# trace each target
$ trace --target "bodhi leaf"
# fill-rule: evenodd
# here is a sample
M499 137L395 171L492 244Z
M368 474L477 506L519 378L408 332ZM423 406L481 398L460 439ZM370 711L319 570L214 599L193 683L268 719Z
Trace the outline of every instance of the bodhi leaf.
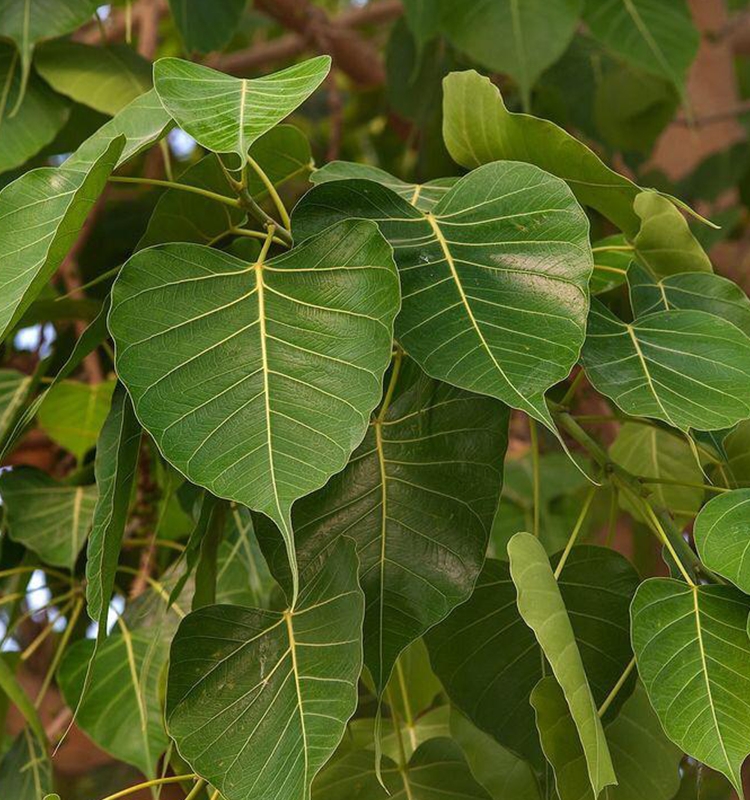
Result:
M393 320L399 306L398 280L388 244L373 223L349 219L292 250L265 263L262 255L255 264L194 244L160 246L136 253L123 267L113 289L113 305L108 324L115 340L118 375L129 389L139 421L149 430L166 459L189 479L216 494L266 514L280 527L287 545L293 578L296 574L290 512L294 500L318 488L343 467L367 430L369 414L381 397L383 375L390 357Z
M680 765L683 753L665 737L644 690L638 686L635 692L624 705L618 716L605 730L619 784L605 788L600 796L605 800L672 800L680 785ZM573 720L561 689L553 677L545 677L536 685L531 697L543 746L555 773L557 794L560 800L595 800L588 778L585 759Z
M15 108L21 88L21 74L18 51L11 44L0 40L0 134L2 141L0 152L0 173L19 167L52 141L70 117L70 104L52 91L32 73L20 105Z
M667 735L690 756L725 775L742 797L740 769L750 750L750 706L744 699L750 694L750 640L746 631L750 600L731 586L690 586L674 579L654 578L641 583L632 604L632 638L639 671L651 702Z
M739 489L716 496L706 504L696 519L694 526L694 537L702 562L710 569L730 580L745 593L750 593L750 511L750 489Z
M637 195L634 202L634 210L641 220L640 228L633 240L636 258L657 278L677 273L696 272L713 272L710 260L698 241L692 233L685 218L670 199L652 191L646 191Z
M657 281L649 275L647 271L635 263L627 274L634 316L639 317L653 312L675 309L690 309L708 312L733 323L750 337L750 300L740 287L727 278L711 273L684 273L666 276Z
M689 429L712 430L727 428L750 416L750 338L729 322L703 311L675 310L654 313L637 319L631 325L620 321L603 305L594 300L592 305L586 342L582 354L582 362L589 380L598 391L609 397L627 414L657 418L685 432Z
M543 675L542 653L532 632L518 612L516 594L507 563L488 559L470 599L426 635L432 666L451 700L474 724L501 744L542 770L543 762L529 699L532 689ZM624 557L610 549L579 545L572 550L560 576L559 584L596 703L603 703L633 656L628 639L630 601L639 582L638 574ZM620 692L609 712L615 713L633 686L630 682Z
M51 565L72 569L89 532L97 496L97 486L76 486L60 484L43 472L28 467L7 472L0 476L0 492L5 508L9 534L12 539L21 543Z
M194 63L174 58L162 58L154 64L154 85L162 102L177 124L206 148L216 153L235 154L240 162L233 167L238 169L245 164L250 146L263 134L287 117L317 89L329 72L331 61L330 56L318 56L267 76L251 79L240 79Z
M512 407L522 409L554 430L554 425L544 399L544 391L567 376L577 359L584 334L592 260L586 217L565 183L528 164L500 162L483 166L459 180L429 212L419 210L386 187L369 181L351 180L322 184L305 195L293 212L293 233L303 238L327 226L333 217L353 216L375 220L393 247L402 283L403 307L397 321L396 335L401 345L429 375L468 390L498 398Z
M448 151L456 162L469 169L498 160L516 160L531 163L566 181L580 202L597 210L610 220L628 236L635 236L640 226L640 220L633 208L634 199L641 190L631 181L608 168L592 150L550 121L523 114L509 112L498 89L488 78L473 71L453 72L444 79L444 101L443 134Z
M473 60L493 71L508 74L518 83L525 107L529 108L531 88L544 70L560 58L573 37L583 6L583 0L475 0L469 11L462 3L450 2L442 4L442 27L447 37L457 48L470 55ZM497 46L501 39L504 45Z
M87 581L86 592L88 615L99 625L97 638L100 642L106 634L107 616L115 579L115 575L125 528L138 458L141 430L134 415L131 402L122 385L117 386L109 414L105 422L98 442L95 463L95 474L99 495L94 513L92 529L87 549L86 576Z
M361 627L365 602L357 581L357 558L352 540L340 539L328 554L302 574L303 585L296 605L283 613L222 605L205 607L187 616L181 623L171 648L166 710L168 728L182 757L227 800L279 795L290 800L307 800L312 780L340 743L347 722L357 706L357 683L362 665Z
M3 266L0 278L0 342L4 339L52 276L75 241L86 217L103 188L123 149L124 137L100 144L90 165L66 164L59 168L44 167L27 172L0 191L0 262Z
M335 476L320 492L303 499L293 509L293 530L300 567L324 554L342 534L357 541L361 580L367 603L364 630L364 658L374 681L376 694L381 696L400 652L469 597L484 560L492 521L502 486L502 466L507 443L508 409L492 399L470 394L426 377L411 360L403 364L397 359L391 374L390 403L375 416L362 443L343 472ZM275 532L258 527L274 571L288 591L290 583L286 559Z
M21 96L22 96L30 73L32 56L35 46L40 41L65 35L73 31L93 16L98 6L98 0L0 0L0 37L5 37L13 41L18 49L20 57L22 80Z
M168 639L154 639L152 630L130 631L122 622L120 632L111 636L99 646L93 665L88 690L79 706L89 663L94 653L95 643L92 639L78 640L67 650L57 674L58 683L69 708L77 709L76 722L93 742L119 760L134 765L147 777L156 777L158 759L167 747L168 739L163 722L160 696L162 672L168 653Z
M191 0L187 3L183 0L170 0L170 9L187 53L197 52L204 53L221 50L228 44L237 28L246 6L246 0L227 0L218 4L211 0Z
M128 45L93 46L70 41L57 41L41 46L35 57L34 66L47 83L55 90L77 102L112 116L151 88L151 64Z
M586 0L584 19L592 35L609 48L637 67L667 79L683 92L687 71L697 54L700 38L698 31L693 23L685 0Z
M594 242L592 249L595 261L593 274L590 283L590 290L592 295L600 294L611 290L626 282L632 262L632 253L629 248L628 242L623 234L615 234ZM607 250L611 247L625 248L621 250Z
M366 750L356 751L331 763L316 780L313 789L312 800L404 800L434 800L438 796L443 800L490 800L490 796L474 779L458 746L448 738L436 738L423 743L412 756L408 763L400 768L390 758L384 758L380 768L380 776L376 773L373 753Z
M0 782L4 797L14 800L38 800L53 788L53 780L52 765L44 746L28 728L24 726L0 761Z
M14 370L0 369L0 441L2 443L10 431L34 384L34 378Z
M92 384L69 380L60 382L51 388L38 413L39 425L53 440L73 454L79 462L95 444L109 411L116 381L104 381L100 383Z
M382 169L372 166L352 162L332 161L313 172L310 179L312 183L316 185L329 182L350 179L358 179L369 180L387 187L413 206L423 211L430 211L435 205L459 179L455 177L434 179L423 184L409 183L401 180Z
M596 797L604 787L617 783L601 721L597 713L597 706L590 689L583 661L575 639L575 635L562 594L545 551L539 540L527 533L518 533L508 544L511 576L518 592L517 603L521 616L533 631L563 692L579 735L585 756L590 784Z

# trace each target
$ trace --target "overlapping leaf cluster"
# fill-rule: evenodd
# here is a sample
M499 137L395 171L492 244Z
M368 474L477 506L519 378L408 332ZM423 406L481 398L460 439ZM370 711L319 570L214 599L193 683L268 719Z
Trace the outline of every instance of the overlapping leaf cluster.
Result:
M509 110L495 84L472 69L444 79L444 145L465 174L412 184L371 165L337 160L315 169L305 133L285 122L327 79L331 59L322 55L261 78L239 79L182 59L158 59L151 81L131 52L112 49L106 64L143 76L123 107L106 92L92 94L91 107L111 116L61 164L27 171L0 190L0 337L7 339L47 308L45 294L107 185L154 183L164 188L134 246L66 359L43 361L36 375L0 370L0 450L9 454L35 418L78 466L60 481L35 468L15 468L0 476L4 536L15 562L2 572L22 598L30 571L38 567L62 586L56 600L69 618L52 673L80 726L98 746L155 780L170 767L198 795L229 800L435 799L675 798L685 756L725 776L741 796L741 765L750 751L750 493L746 466L750 399L750 302L738 286L716 274L677 199L636 184L606 166L590 148L547 120ZM406 2L407 19L419 48L440 32L457 48L515 79L526 102L537 76L564 51L582 13L592 36L682 92L695 43L665 46L684 21L678 2L587 3L560 0L550 3L476 3L476 14L509 18L515 39L501 53L454 3ZM42 35L18 22L15 6L0 18L0 68L8 72L4 101L19 96L19 112L34 117L37 95L54 90L75 96L75 73L92 54L83 44L38 41L71 31L92 9L70 1L58 27ZM0 764L0 794L31 800L52 789L46 732L14 679L15 660L2 658L0 686L28 721ZM620 506L656 537L673 577L646 578L615 548L580 542L603 497L614 520ZM151 180L138 174L138 158L176 127L193 137L206 154L175 180ZM584 377L623 424L608 452L570 415L570 401ZM174 12L185 41L198 49L220 46L240 11L227 4L208 44L184 5ZM92 385L71 379L83 360L101 346L112 355L112 378ZM530 468L505 459L511 415L531 426ZM149 529L147 559L161 546L156 576L127 557L137 522ZM108 633L111 604L134 575L141 583ZM30 156L14 132L2 154L15 166ZM281 187L301 177L310 179L289 213ZM607 220L612 236L592 244L591 218ZM527 13L546 21L558 44L549 48L550 31L524 23ZM88 637L76 626L85 609L94 625ZM538 455L540 435L557 451Z

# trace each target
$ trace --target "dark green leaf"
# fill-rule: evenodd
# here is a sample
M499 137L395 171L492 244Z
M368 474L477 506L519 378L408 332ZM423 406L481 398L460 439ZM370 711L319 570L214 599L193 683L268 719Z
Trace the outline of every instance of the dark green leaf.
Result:
M204 53L223 49L230 41L239 23L246 5L246 0L226 0L218 4L212 0L170 0L170 8L187 53L197 52Z
M4 797L14 800L38 800L53 788L52 765L44 747L28 728L24 728L16 737L9 750L5 753L0 761L0 782Z

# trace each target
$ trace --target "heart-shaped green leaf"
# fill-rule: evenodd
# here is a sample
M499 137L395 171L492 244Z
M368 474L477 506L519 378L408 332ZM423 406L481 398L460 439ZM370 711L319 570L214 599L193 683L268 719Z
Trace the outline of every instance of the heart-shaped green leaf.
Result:
M5 509L9 535L14 540L23 544L49 564L72 569L92 525L92 518L97 500L97 486L74 486L61 484L39 470L24 468L5 473L0 476L0 493Z
M52 276L75 241L87 215L103 188L123 149L124 136L105 143L101 142L90 165L66 164L60 168L44 167L27 172L0 191L0 261L2 268L0 275L0 342L4 339Z
M640 674L652 704L667 735L690 756L725 775L742 797L740 769L750 750L750 705L745 700L750 694L750 640L747 633L747 621L750 610L750 599L731 586L689 586L677 580L657 578L647 580L639 587L632 605L632 638Z
M590 784L596 797L603 788L617 783L601 721L597 712L597 705L590 689L584 665L565 602L545 551L538 539L528 533L518 533L508 544L511 576L516 587L518 609L525 622L531 627L564 695L584 751Z
M702 311L676 310L653 313L627 324L619 320L603 305L594 300L589 319L589 328L582 355L582 363L593 386L614 401L625 413L659 419L679 429L715 430L729 427L750 416L750 338L730 322Z
M565 183L529 164L499 162L479 168L457 182L430 211L421 211L385 186L362 180L339 181L316 186L296 206L292 223L295 235L305 238L340 217L353 216L375 220L394 249L402 283L403 305L396 331L399 342L429 375L468 390L495 397L554 428L543 394L551 386L566 377L577 360L585 329L584 315L588 307L588 282L592 269L587 218Z
M695 520L694 529L695 542L702 560L707 567L730 580L745 593L750 594L750 489L738 489L718 496L707 503Z
M302 574L303 585L296 607L283 613L222 605L205 607L185 617L172 643L166 709L169 731L183 757L228 800L280 796L288 800L307 800L312 780L337 747L357 703L357 683L362 665L361 628L365 602L357 581L357 559L353 541L340 538L331 551Z
M139 420L148 429L166 458L193 482L269 516L282 529L292 565L295 561L289 514L295 500L321 486L345 465L367 430L369 414L381 398L382 378L390 357L393 320L399 306L398 281L389 246L373 223L351 220L340 223L298 247L267 262L247 263L218 251L192 244L160 246L139 252L127 262L115 283L109 325L116 343L118 374L129 390Z
M374 418L363 441L344 471L334 477L322 490L298 502L292 515L299 566L319 558L341 534L357 541L362 586L367 600L364 640L365 659L378 695L382 694L400 652L469 597L482 566L502 484L502 466L507 443L508 409L493 399L474 395L426 377L411 360L403 364L397 360L391 376L392 395L389 405ZM277 534L261 524L259 529L274 572L289 587L288 564Z
M154 64L155 88L164 106L178 125L205 147L213 152L236 155L240 163L232 165L235 170L245 164L250 146L263 134L287 117L317 89L329 72L331 61L330 56L318 56L267 76L251 79L240 79L194 63L174 58L162 58Z

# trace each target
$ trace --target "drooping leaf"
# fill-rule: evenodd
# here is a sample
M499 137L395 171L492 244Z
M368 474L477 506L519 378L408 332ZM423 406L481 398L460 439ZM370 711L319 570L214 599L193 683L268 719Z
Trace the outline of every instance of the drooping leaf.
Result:
M404 181L377 167L351 162L333 161L314 171L310 179L312 183L316 185L329 182L350 179L361 179L376 182L388 188L415 207L425 212L431 210L443 197L448 190L453 187L459 178L454 177L434 179L423 184L411 183Z
M11 39L19 50L22 79L21 96L30 73L32 56L35 47L40 41L65 35L73 31L93 16L98 4L98 0L0 0L0 37Z
M106 624L121 544L124 533L138 458L141 430L134 415L131 402L122 386L118 385L113 398L110 412L102 430L97 446L95 465L95 474L99 495L94 513L93 523L87 550L86 573L87 584L86 588L87 610L91 619L98 624L98 641L102 640L106 634Z
M672 800L679 787L680 765L683 753L665 737L643 689L639 686L625 704L617 718L605 728L606 735L619 784L605 788L601 796L605 800ZM553 677L545 677L535 688L532 695L542 742L547 756L555 772L557 795L561 800L596 800L589 784L585 759L570 712L561 689Z
M298 502L293 513L293 528L300 567L320 557L341 534L356 539L362 587L367 601L364 634L364 656L379 696L383 691L400 652L469 597L483 563L493 517L502 485L502 464L507 442L508 409L492 399L470 394L426 377L410 360L399 368L392 401L383 415L377 414L346 469L331 480L321 491ZM288 565L282 548L270 549L280 539L275 532L260 530L275 573L289 587Z
M312 780L340 743L346 723L356 708L358 679L362 665L361 628L365 600L356 580L357 560L353 541L341 539L323 559L313 565L302 575L303 585L296 607L283 613L231 606L208 606L185 617L172 643L167 694L167 725L180 753L196 771L218 789L226 800L245 800L250 796L264 797L279 793L289 800L306 800Z
M77 170L86 170L96 160L100 151L120 136L125 136L125 143L121 153L117 156L116 167L120 166L158 141L173 127L173 122L153 89L132 101L87 139L65 163L67 168Z
M461 165L470 169L498 160L516 160L531 163L568 182L579 201L599 211L629 236L635 236L640 226L640 221L633 209L633 202L640 189L630 180L608 168L587 146L550 121L523 114L509 112L497 87L487 78L473 71L451 73L444 81L444 139L452 158Z
M0 173L19 167L50 143L64 126L70 115L70 104L54 93L32 73L30 77L20 106L15 109L21 89L21 71L18 52L12 44L0 40L0 134L3 143L0 152Z
M460 3L450 2L443 4L442 27L449 40L459 49L490 70L510 75L518 83L526 108L530 103L530 91L542 72L562 55L573 37L583 6L583 0L476 0L469 10Z
M154 64L155 87L162 102L177 124L206 148L216 153L235 154L240 162L233 165L236 170L245 163L248 151L253 142L288 116L314 92L326 77L330 68L331 60L329 56L318 56L267 76L251 79L239 79L194 63L173 58L162 58Z
M700 466L694 458L688 440L672 432L652 425L626 422L621 427L610 449L612 460L635 475L667 481L667 483L647 483L651 498L662 506L681 516L694 516L700 508L705 494L701 488L703 477ZM622 506L637 519L642 519L642 513L624 492L618 497Z
M517 590L517 605L522 618L532 629L565 697L584 752L590 784L596 797L604 787L617 783L601 721L597 713L597 705L590 688L584 665L564 600L545 551L537 539L528 533L518 533L508 544L511 576Z
M652 191L637 194L633 207L641 222L640 228L633 240L636 258L657 278L679 273L696 272L713 272L711 262L700 244L692 233L684 216L669 199Z
M633 311L636 317L657 311L676 309L693 309L707 312L733 323L750 337L750 300L740 287L725 277L711 273L684 273L666 276L657 281L653 278L636 263L627 274Z
M565 184L531 165L499 162L479 168L457 182L429 212L420 211L385 186L362 180L338 181L317 186L302 199L294 211L293 226L294 235L305 238L341 216L352 216L376 220L394 250L402 282L403 308L397 320L396 338L429 375L468 390L495 397L554 428L543 395L550 386L567 376L576 360L584 332L592 260L588 238L588 220Z
M606 307L594 300L589 319L589 327L582 355L582 362L589 380L596 389L613 400L625 413L659 419L679 429L715 430L729 427L750 416L750 338L731 323L704 311L675 310L653 313L627 324L616 318Z
M452 709L450 719L450 728L453 739L459 744L466 758L474 778L481 784L494 800L541 800L540 791L536 777L530 764L499 744L491 737L476 727L459 711Z
M687 71L697 54L700 36L691 19L689 8L685 0L586 0L584 19L591 33L609 48L634 65L669 80L682 92L684 88Z
M674 579L654 578L646 581L639 587L632 605L632 637L640 674L651 702L667 735L690 756L725 775L741 796L740 768L750 749L750 706L744 700L750 691L750 640L746 631L750 600L731 586L690 586Z
M715 497L706 504L696 519L694 526L694 538L702 561L710 569L730 580L746 594L750 594L750 512L750 489L737 489Z
M315 238L266 263L249 263L198 245L168 245L137 252L123 268L115 284L109 325L116 342L118 373L134 399L136 413L167 459L193 482L269 516L282 529L292 562L290 509L296 499L322 486L331 475L341 470L366 431L369 413L381 397L382 379L390 354L392 324L399 305L398 283L389 246L372 223L352 220L333 226Z
M32 377L14 370L0 369L0 443L4 440L14 424L18 414L28 396L34 382Z
M205 53L221 50L229 43L239 23L246 6L246 0L227 0L218 4L210 0L191 0L187 3L183 0L170 0L170 8L184 45L184 49L188 54L194 52Z
M90 687L79 705L89 663L94 653L95 643L92 639L78 640L67 650L57 674L59 686L69 707L78 709L76 723L95 743L118 760L134 765L147 777L156 777L158 759L167 747L168 739L164 725L160 698L162 672L168 656L168 639L153 636L153 632L146 630L131 631L123 624L120 631L109 637L98 647L90 678Z
M53 788L52 765L44 747L28 727L24 727L16 737L13 743L0 760L0 785L5 796L14 800L39 800Z
M113 115L151 88L151 64L128 45L93 46L69 41L57 41L41 46L35 57L35 68L49 85L59 93L105 114Z
M50 565L72 568L91 528L93 512L97 501L97 486L75 486L60 484L44 472L29 468L12 470L0 476L0 492L5 508L9 534L11 538L23 544Z
M404 0L403 4L406 23L416 42L419 54L423 51L424 45L437 35L441 29L443 4L442 0Z
M91 384L70 380L58 383L50 389L38 413L39 425L53 440L73 454L79 462L96 443L109 411L116 382L108 380L100 383Z
M437 796L444 800L489 800L489 795L474 779L458 746L451 739L439 738L427 741L418 748L404 768L399 769L391 759L384 758L381 768L381 776L385 789L379 781L372 752L365 750L356 751L331 763L321 774L315 782L312 795L313 800L389 800L434 800Z
M533 634L520 615L516 605L516 593L506 562L488 560L470 599L426 635L432 666L451 700L474 724L504 746L541 769L543 762L529 699L531 691L543 675L542 654ZM626 559L613 550L589 546L578 546L573 549L560 576L559 585L597 705L603 703L632 657L628 635L630 602L639 581L638 575ZM610 711L614 714L627 696L632 683L620 691Z
M79 166L56 168L44 167L27 172L0 191L0 315L0 342L4 339L52 276L75 241L87 215L103 188L123 149L124 139L118 138L97 149L89 168Z

